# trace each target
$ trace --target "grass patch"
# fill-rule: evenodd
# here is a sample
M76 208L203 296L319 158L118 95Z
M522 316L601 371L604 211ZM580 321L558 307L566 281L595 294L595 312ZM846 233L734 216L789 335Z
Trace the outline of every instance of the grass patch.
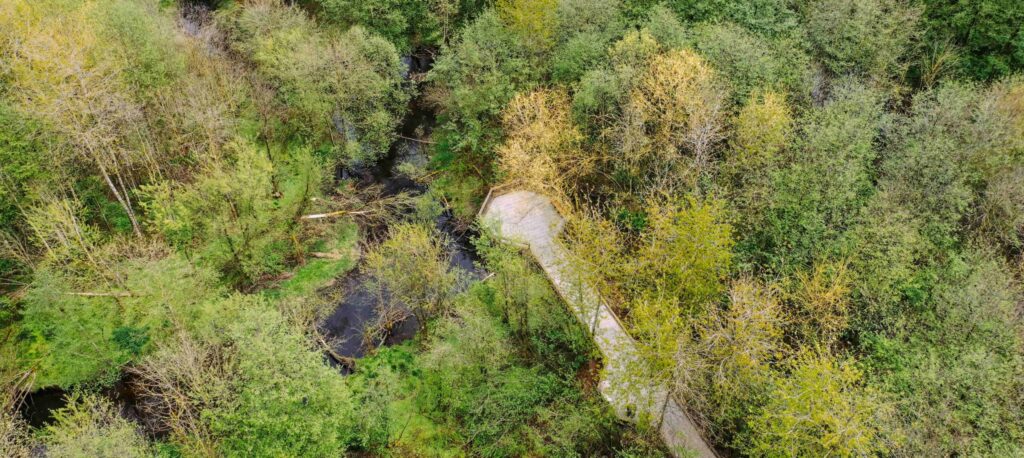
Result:
M358 241L358 228L352 221L343 221L338 223L333 231L334 237L315 241L309 247L309 251L336 254L339 259L309 258L305 264L296 268L291 277L272 288L265 289L262 293L273 299L309 295L327 284L332 280L354 268L358 260L358 252L356 248Z

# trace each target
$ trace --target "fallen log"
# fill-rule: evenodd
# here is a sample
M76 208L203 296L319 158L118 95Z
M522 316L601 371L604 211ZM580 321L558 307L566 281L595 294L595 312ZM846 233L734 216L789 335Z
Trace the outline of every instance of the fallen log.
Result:
M327 259L332 260L340 260L344 258L344 256L338 253L334 252L310 252L309 255L315 258Z
M369 211L336 211L332 212L315 214L304 215L299 218L305 220L328 218L349 215L364 215L372 212Z
M67 292L63 294L69 295L87 297L133 297L134 294L127 292Z
M334 351L318 331L314 330L314 334L324 351L333 359L339 363L347 366L354 371L356 363L355 358L343 356Z

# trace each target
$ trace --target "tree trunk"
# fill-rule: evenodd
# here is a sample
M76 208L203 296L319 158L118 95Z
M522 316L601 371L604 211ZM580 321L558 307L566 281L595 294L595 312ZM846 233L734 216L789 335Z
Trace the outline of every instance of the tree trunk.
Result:
M105 181L113 194L127 214L131 222L133 229L133 231L137 237L141 237L142 235L137 221L134 212L126 199L118 189L112 180L106 168L100 160L96 160L97 164Z

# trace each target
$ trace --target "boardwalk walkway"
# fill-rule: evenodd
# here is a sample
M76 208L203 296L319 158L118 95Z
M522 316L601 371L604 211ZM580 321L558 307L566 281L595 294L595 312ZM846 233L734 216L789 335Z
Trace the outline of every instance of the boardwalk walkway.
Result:
M579 320L590 329L596 344L605 357L605 375L599 387L603 395L622 417L635 421L639 413L645 413L656 419L660 415L667 393L663 387L653 386L634 377L628 379L626 368L638 360L635 344L615 315L593 289L589 288L569 262L569 256L556 240L565 222L546 197L529 191L515 191L487 199L479 214L484 224L491 224L503 238L528 248L555 287ZM674 399L670 399L665 409L665 414L660 433L665 443L675 456L696 456L704 458L714 458L715 454L703 439L692 421Z

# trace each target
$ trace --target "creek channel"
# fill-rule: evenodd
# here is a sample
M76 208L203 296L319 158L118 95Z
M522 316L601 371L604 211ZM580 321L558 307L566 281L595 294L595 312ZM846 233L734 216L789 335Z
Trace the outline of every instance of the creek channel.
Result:
M435 112L417 96L411 100L399 130L399 135L386 156L371 167L344 168L338 171L338 178L354 180L360 187L381 186L384 198L401 194L420 195L427 189L399 172L400 166L407 163L423 167L428 161L427 148L431 131L435 123ZM386 294L378 295L370 277L360 266L341 279L344 297L333 311L321 324L321 330L329 339L334 353L345 358L360 358L374 345L363 344L366 327L378 320L381 302L389 299ZM452 269L461 269L471 279L481 279L484 273L478 266L479 259L471 244L473 232L454 218L447 208L434 221L436 230L444 236ZM402 59L406 84L414 86L433 64L431 50L420 50ZM416 316L406 312L405 318L391 325L387 334L380 344L393 345L411 339L419 328ZM332 357L332 361L339 364L345 374L351 369Z

